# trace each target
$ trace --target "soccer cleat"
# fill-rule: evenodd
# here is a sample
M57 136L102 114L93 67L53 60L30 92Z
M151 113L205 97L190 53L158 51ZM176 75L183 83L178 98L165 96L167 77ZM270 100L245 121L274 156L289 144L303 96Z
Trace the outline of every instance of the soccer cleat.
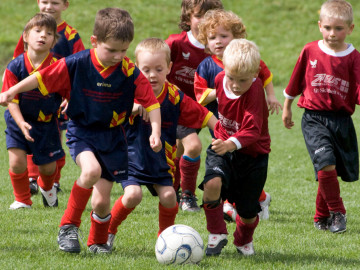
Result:
M187 190L186 190L182 193L179 206L183 211L196 212L200 211L200 207L197 204L197 199L194 194Z
M236 248L238 252L239 253L245 256L250 256L255 254L254 248L253 246L253 242L251 242L242 246L236 246Z
M113 247L113 243L115 238L115 234L113 234L109 233L108 236L107 244L110 249L114 248Z
M94 245L90 245L88 248L91 253L98 254L106 254L111 253L111 248L106 244L92 244Z
M30 191L31 195L34 195L38 193L38 188L37 179L33 178L29 178L29 183Z
M329 225L331 224L331 220L330 217L324 217L322 218L317 218L317 221L314 221L314 227L319 230L323 230L325 231L329 229Z
M225 247L228 242L227 238L227 234L210 234L208 238L208 244L205 252L206 256L215 256L220 255L221 252L223 247Z
M61 188L60 187L60 183L56 183L55 181L54 186L56 189L56 191L57 193L62 192Z
M224 203L223 208L223 210L224 220L228 222L236 222L236 218L237 212L233 205L226 200Z
M44 206L47 207L58 207L58 200L55 186L53 186L51 190L47 191L43 190L40 186L39 188L42 195L43 201Z
M79 241L78 229L79 228L74 225L70 224L71 225L65 225L61 227L58 236L57 240L59 247L59 249L65 252L74 253L80 253L81 249Z
M28 205L24 203L16 201L15 201L10 205L9 209L12 210L16 210L22 208L31 208L31 205Z
M342 212L331 213L331 223L329 227L329 231L333 233L341 233L346 231L346 224L347 222L346 215L341 213Z
M263 220L268 220L270 215L269 208L271 200L271 197L269 193L265 192L266 196L266 199L263 201L259 202L261 207L261 211L258 214L260 219Z

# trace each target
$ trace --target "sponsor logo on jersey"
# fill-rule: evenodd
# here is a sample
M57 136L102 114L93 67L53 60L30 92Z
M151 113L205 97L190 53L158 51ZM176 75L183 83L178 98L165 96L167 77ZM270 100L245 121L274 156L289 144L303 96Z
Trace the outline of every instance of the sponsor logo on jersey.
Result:
M110 88L113 86L111 84L100 82L98 82L97 85L99 87L106 87Z
M195 75L196 69L190 68L192 67L182 66L179 70L174 73L177 75L183 76L185 77L192 78L192 81Z
M187 53L183 52L182 51L182 55L184 59L185 60L189 60L190 56L190 52Z
M323 93L336 94L340 96L344 99L346 98L346 94L348 93L349 89L349 82L344 80L340 78L336 78L335 76L326 74L318 74L314 75L315 79L311 82L311 86L316 87L314 90L315 93Z
M229 119L225 117L219 112L218 113L218 118L221 124L226 130L229 135L233 135L234 134L240 129L241 125L234 120Z
M310 64L312 68L316 68L317 62L317 60L311 61L310 59Z

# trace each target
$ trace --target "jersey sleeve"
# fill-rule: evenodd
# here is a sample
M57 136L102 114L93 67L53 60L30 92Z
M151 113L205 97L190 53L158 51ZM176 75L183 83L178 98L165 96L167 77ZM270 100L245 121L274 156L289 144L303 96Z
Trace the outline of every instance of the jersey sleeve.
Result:
M208 111L205 107L202 106L186 95L184 94L180 104L180 115L179 119L178 124L187 127L197 129L206 127L207 124L213 113Z
M210 88L209 89L207 80L200 75L197 70L196 74L195 72L194 81L194 86L195 96L198 103L204 106L207 104L205 102L204 104L204 100L209 94L209 93L214 90Z
M23 52L24 54L24 48L23 37L22 34L17 44L13 54L13 59L22 54Z
M85 50L85 48L82 41L80 37L79 38L74 44L73 49L73 54L77 53L78 52Z
M62 60L57 61L53 64L41 70L34 73L37 78L39 85L39 89L42 94L45 95L56 92L68 100L70 97L71 85L67 66L64 58L60 59Z
M306 66L306 56L305 58L306 53L304 49L303 49L299 57L295 66L288 85L284 91L285 98L286 97L292 99L296 97L298 95L300 95L305 88L306 87L306 83L304 79L305 78Z
M268 68L264 61L260 60L260 71L258 77L262 80L264 89L271 81L272 83L273 75L269 69Z
M140 104L144 107L147 112L149 112L155 109L160 108L160 106L154 94L151 86L149 82L144 75L140 72L139 73L139 74L135 81L136 88L135 93L135 98L136 102Z

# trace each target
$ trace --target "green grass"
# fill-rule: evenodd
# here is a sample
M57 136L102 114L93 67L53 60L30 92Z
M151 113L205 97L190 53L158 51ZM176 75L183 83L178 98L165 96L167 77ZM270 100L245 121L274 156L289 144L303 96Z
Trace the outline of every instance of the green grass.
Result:
M200 265L177 267L191 269L360 269L360 213L358 205L359 191L359 182L351 183L341 182L341 193L348 212L348 229L346 233L338 235L314 230L312 219L315 208L316 184L310 160L307 153L300 128L302 110L293 107L295 126L292 130L287 130L283 127L280 116L273 115L269 117L270 132L272 140L268 177L265 188L272 196L270 221L261 221L255 232L254 243L257 255L250 258L240 257L232 244L233 238L234 224L228 224L229 242L219 258L204 258ZM93 256L84 250L79 256L59 252L56 240L59 222L64 211L71 187L79 174L79 170L67 154L67 161L61 182L63 193L59 193L59 209L44 209L40 195L33 196L33 209L29 210L10 211L8 207L14 200L8 172L8 160L4 133L0 138L0 170L1 174L0 187L0 269L155 269L176 267L162 267L157 263L154 252L158 222L157 198L152 197L145 188L143 201L120 227L115 243L116 248L111 256ZM317 13L322 1L314 1L276 0L272 1L258 0L249 1L239 0L223 0L225 8L230 9L242 17L247 27L250 39L254 40L261 48L262 57L274 74L275 89L279 100L283 101L281 92L288 80L299 53L304 44L310 41L321 38L317 28ZM69 9L64 13L64 18L79 30L86 47L90 46L89 40L96 10L109 6L118 6L129 10L135 22L135 39L129 51L129 56L133 57L133 50L138 41L149 36L165 38L171 33L179 32L177 25L180 12L180 0L170 1L131 0L113 1L78 0L71 1ZM0 5L0 73L10 59L25 22L37 11L36 1L22 0L1 0ZM187 213L179 212L175 222L189 225L197 229L206 243L207 237L205 218L203 211L199 213ZM356 46L360 45L359 26L360 1L352 0L356 28L348 40ZM81 228L85 245L86 243L90 222L90 203L83 215ZM121 186L115 185L112 195L112 203L123 193ZM204 150L209 143L209 134L204 130L201 134ZM355 112L354 121L357 128L360 118L359 113ZM0 117L0 132L5 129L4 118ZM198 182L202 179L204 170L203 163L199 173ZM202 193L199 189L197 194L201 202ZM1 115L5 108L0 108Z

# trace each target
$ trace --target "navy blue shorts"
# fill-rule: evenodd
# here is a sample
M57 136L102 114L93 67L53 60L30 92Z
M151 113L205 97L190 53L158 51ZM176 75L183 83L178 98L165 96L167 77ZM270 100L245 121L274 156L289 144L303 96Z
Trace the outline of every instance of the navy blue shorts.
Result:
M33 160L34 164L38 165L42 165L50 163L62 158L65 154L61 144L60 135L57 122L55 118L50 122L27 121L32 127L29 132L31 137L34 139L34 142L30 142L26 140L22 132L18 126L8 110L5 110L4 116L7 127L5 131L6 137L6 143L7 149L12 148L18 148L24 150L28 154L33 154Z
M336 112L311 111L305 110L302 119L301 125L305 143L314 167L316 180L317 178L317 172L326 166L331 165L336 165L337 174L345 181L350 182L358 180L359 174L359 159L356 133L351 116Z
M134 175L130 175L129 174L128 179L121 181L122 188L124 189L128 186L131 185L135 185L139 186L144 184L153 196L157 196L158 195L156 191L153 186L156 184L158 185L165 186L172 186L173 184L173 180L171 177L161 178L162 179L154 178L146 178L146 179L138 177Z
M207 155L205 164L206 168L204 179L199 188L203 190L203 185L207 182L216 177L221 177L222 181L222 186L221 195L222 199L228 199L228 201L235 204L239 215L244 218L254 218L261 210L259 202L259 198L265 184L267 176L268 160L268 154L262 154L255 157L250 156L237 151L220 156L213 151L210 144L207 150Z
M68 128L66 134L67 140L66 144L68 145L70 155L76 163L76 158L82 151L89 151L93 152L102 169L101 177L110 181L117 182L127 179L128 175L128 157L126 137L122 126L109 129L93 128L85 128L78 125L70 120L68 124Z

